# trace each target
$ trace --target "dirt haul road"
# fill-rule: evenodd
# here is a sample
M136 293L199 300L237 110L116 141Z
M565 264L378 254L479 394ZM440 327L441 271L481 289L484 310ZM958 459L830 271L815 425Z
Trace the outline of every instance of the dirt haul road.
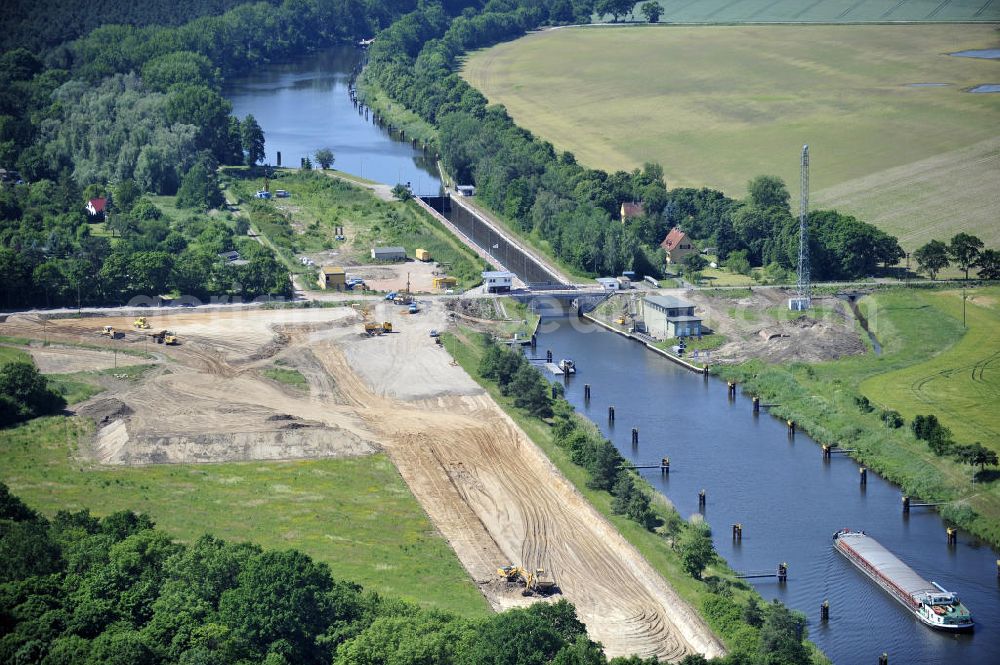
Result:
M410 487L494 607L500 609L524 602L520 596L503 592L495 587L496 567L510 563L530 569L544 568L575 607L593 638L603 643L609 656L638 653L674 660L696 651L713 657L725 651L700 618L622 536L583 498L515 424L427 335L432 327L442 327L442 314L436 306L398 325L401 332L375 339L344 338L322 344L322 333L315 336L310 346L373 430Z
M713 657L725 651L701 619L627 541L588 503L482 389L429 336L430 329L447 327L442 305L424 302L416 316L381 302L371 319L392 321L397 332L369 339L360 334L360 317L349 308L257 312L187 313L155 318L152 329L169 328L181 337L181 347L155 347L170 359L156 375L117 394L101 396L88 404L101 427L93 455L104 462L121 463L304 457L362 453L380 446L387 451L412 491L495 609L532 602L498 583L496 568L509 564L545 569L567 599L574 603L592 638L603 643L609 656L637 654L675 660L695 651ZM125 329L124 318L49 321L48 334L69 340L91 337L105 324ZM299 370L309 383L309 391L296 392L262 378L256 370L277 360ZM29 335L37 322L14 316L0 326L0 334ZM122 343L145 344L133 330Z

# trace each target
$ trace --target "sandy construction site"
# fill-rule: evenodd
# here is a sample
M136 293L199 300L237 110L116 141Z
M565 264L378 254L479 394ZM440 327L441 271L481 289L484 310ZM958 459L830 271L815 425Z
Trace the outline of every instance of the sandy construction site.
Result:
M697 614L621 535L585 500L525 435L429 335L431 329L445 330L448 321L441 303L426 301L415 316L386 302L375 304L371 319L393 322L394 333L373 338L361 334L362 314L351 308L197 311L149 317L153 330L168 329L179 335L179 347L155 346L163 361L140 381L103 393L77 408L95 420L99 430L86 454L107 465L258 459L283 459L364 454L383 449L493 607L498 610L532 601L498 583L496 568L509 564L545 569L565 598L574 603L592 638L604 643L608 656L636 654L674 660L696 651L712 658L725 650ZM68 342L129 346L138 350L150 343L123 317L49 320L48 338ZM31 315L13 315L0 325L0 335L40 338L41 320ZM307 390L284 385L266 377L261 370L277 365L298 370L307 381ZM96 334L106 324L127 333L113 342Z

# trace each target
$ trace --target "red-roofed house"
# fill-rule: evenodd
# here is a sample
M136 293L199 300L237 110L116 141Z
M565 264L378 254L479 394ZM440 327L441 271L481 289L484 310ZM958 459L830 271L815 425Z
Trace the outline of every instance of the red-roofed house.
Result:
M106 199L102 197L94 198L89 200L85 207L88 214L93 217L103 219L106 206Z
M670 231L660 245L665 251L667 264L678 264L682 262L685 257L698 251L693 245L685 233L677 227L673 227Z
M645 214L643 205L641 203L631 202L625 202L621 204L620 214L622 224L626 223L628 219L642 216Z

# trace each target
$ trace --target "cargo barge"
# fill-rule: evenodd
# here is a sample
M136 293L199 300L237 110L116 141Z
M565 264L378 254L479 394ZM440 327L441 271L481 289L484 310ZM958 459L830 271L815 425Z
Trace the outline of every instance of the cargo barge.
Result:
M971 615L955 593L947 591L938 584L927 581L871 537L860 531L843 529L833 535L834 548L912 613L924 624L935 629L952 632L972 630L974 625Z

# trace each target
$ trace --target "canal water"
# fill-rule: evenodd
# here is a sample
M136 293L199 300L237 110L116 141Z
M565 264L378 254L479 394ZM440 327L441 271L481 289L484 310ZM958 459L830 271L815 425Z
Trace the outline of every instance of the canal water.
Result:
M362 56L360 49L345 46L324 50L291 63L262 66L249 75L227 81L223 93L233 105L233 113L240 118L252 114L265 132L266 164L275 165L280 150L284 167L299 167L302 157L312 156L318 148L329 147L335 154L334 168L384 184L410 183L415 193L437 195L441 185L434 161L409 143L393 140L386 129L377 125L354 106L348 93L351 74Z
M789 563L789 580L784 586L769 578L753 582L764 598L777 598L808 616L810 636L838 665L873 664L886 651L892 663L935 664L939 663L1000 664L1000 584L996 568L997 552L961 533L957 547L945 544L945 523L933 512L915 507L907 518L902 515L899 489L869 473L867 487L860 488L857 464L840 455L824 463L817 443L801 433L789 440L784 424L764 413L754 417L749 398L727 399L725 383L694 375L632 341L579 319L545 319L538 334L540 354L550 348L555 358L573 358L580 373L566 379L567 397L576 408L596 422L627 458L637 463L657 462L663 455L671 457L671 474L663 478L657 469L643 472L653 486L669 498L685 518L698 512L698 490L707 490L705 518L713 528L716 547L734 569L741 571L774 570L779 562ZM240 118L251 112L265 130L269 163L274 164L279 149L286 165L297 166L299 158L327 145L337 154L336 168L387 184L410 181L418 193L433 194L441 184L420 151L391 139L387 132L358 114L348 98L348 80L360 54L350 47L310 56L294 64L265 66L247 77L232 81L225 91ZM973 635L947 635L928 630L832 549L831 534L843 527L864 529L924 576L961 595L978 623ZM478 243L492 248L499 240L471 226ZM824 599L831 601L831 619L826 625L819 621L819 608ZM515 272L520 266L532 282L529 267L504 254L503 259ZM743 541L733 543L729 525L743 523ZM610 404L616 407L616 426L610 427L605 418ZM631 428L639 427L639 445L631 448ZM583 401L583 384L592 384L592 400Z
M751 400L741 395L730 402L724 381L695 375L633 341L579 319L543 319L538 336L538 356L551 349L554 358L575 359L579 373L564 379L567 400L599 426L626 458L638 464L657 464L664 455L671 459L669 476L655 469L641 471L654 487L668 497L685 519L699 512L698 491L706 489L705 519L712 527L716 549L739 572L774 571L779 563L788 562L789 580L783 585L772 579L750 580L766 599L776 598L807 615L810 636L836 664L875 664L881 652L889 653L890 663L926 664L951 663L1000 663L1000 592L995 551L961 532L957 546L947 546L944 521L928 508L913 508L907 518L902 515L900 490L869 471L866 487L860 487L858 465L843 455L824 462L819 445L801 432L790 439L785 424L765 412L753 416ZM958 593L973 614L977 626L974 635L949 635L929 630L832 549L831 534L843 527L865 530L926 578ZM830 621L821 624L818 609L826 598L830 603ZM733 542L731 524L743 524L743 541ZM631 428L639 428L639 445L631 446ZM615 406L615 424L607 423L608 406ZM584 401L584 384L591 384L592 399Z

